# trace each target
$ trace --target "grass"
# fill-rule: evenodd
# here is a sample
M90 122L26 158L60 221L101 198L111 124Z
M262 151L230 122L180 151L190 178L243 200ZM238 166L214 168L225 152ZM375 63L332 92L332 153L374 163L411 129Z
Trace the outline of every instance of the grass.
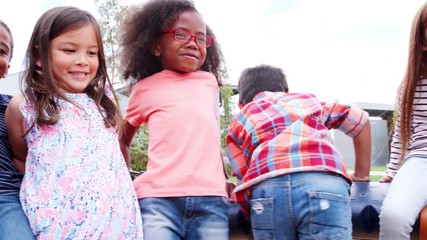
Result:
M382 177L383 176L377 175L371 175L371 182L379 182L379 181Z
M386 165L383 165L379 166L371 166L371 171L381 171L385 173L386 169L387 169Z
M372 183L373 182L378 182L385 174L387 168L386 165L383 165L379 166L371 166L371 175L370 175ZM348 171L353 171L354 169L354 167L347 167Z

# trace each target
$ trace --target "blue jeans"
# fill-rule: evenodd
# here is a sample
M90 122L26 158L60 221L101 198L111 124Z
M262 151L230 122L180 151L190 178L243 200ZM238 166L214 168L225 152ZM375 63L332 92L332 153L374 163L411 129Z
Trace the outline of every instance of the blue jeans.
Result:
M309 239L352 239L352 230L350 200L350 185L344 178L326 173L320 172L302 172L300 173L287 174L266 180L256 185L251 188L250 212L253 236L256 240L267 239L298 239L302 240Z
M140 208L143 222L144 240L155 240L159 239L166 240L178 240L182 239L193 240L227 240L229 235L228 214L229 201L227 198L214 196L200 196L195 197L180 197L158 198L145 198L139 199Z
M28 222L28 220L22 209L21 204L19 199L19 195L0 195L0 240L30 240L35 239Z

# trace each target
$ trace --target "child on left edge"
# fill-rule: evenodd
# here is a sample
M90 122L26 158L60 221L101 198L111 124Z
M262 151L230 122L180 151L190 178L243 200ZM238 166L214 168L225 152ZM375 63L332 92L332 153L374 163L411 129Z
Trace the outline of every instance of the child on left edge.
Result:
M0 240L31 240L35 238L32 232L27 219L22 209L19 197L19 192L23 176L13 161L5 123L5 111L12 96L4 94L0 94ZM6 77L8 70L10 61L12 58L14 45L13 42L12 34L8 26L4 22L0 20L0 78Z
M26 69L23 79L22 94L15 96L6 111L6 121L13 156L18 161L25 162L25 171L20 194L23 209L29 220L30 225L37 239L143 239L141 218L134 188L119 146L117 128L121 120L120 114L111 84L108 78L99 24L89 12L73 7L58 7L49 10L40 17L35 26L26 53Z

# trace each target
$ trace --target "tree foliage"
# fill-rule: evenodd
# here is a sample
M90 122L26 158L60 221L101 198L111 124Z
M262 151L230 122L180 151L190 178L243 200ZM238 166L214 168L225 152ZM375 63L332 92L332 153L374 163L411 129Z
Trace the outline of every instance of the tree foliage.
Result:
M136 171L145 171L147 166L148 158L147 152L148 146L148 133L147 129L145 125L142 125L136 134L131 144L131 168Z
M127 9L127 6L120 5L117 0L95 0L95 5L101 17L98 20L101 26L102 37L107 65L109 71L110 77L113 82L117 82L119 78L117 75L118 69L118 60L117 56L118 48L118 28L122 17L124 13Z
M234 108L233 101L232 103L233 90L232 86L228 85L223 85L220 90L221 97L220 98L220 118L221 140L221 145L224 150L226 148L226 144L225 140L226 136L226 130L233 116Z

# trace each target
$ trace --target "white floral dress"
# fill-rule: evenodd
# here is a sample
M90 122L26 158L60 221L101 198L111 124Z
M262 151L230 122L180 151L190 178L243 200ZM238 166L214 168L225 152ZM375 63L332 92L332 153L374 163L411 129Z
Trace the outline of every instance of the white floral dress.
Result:
M134 188L119 146L116 128L106 128L94 101L85 94L66 94L77 106L61 99L56 100L61 109L59 121L54 125L36 125L25 137L28 148L28 153L26 161L26 170L21 189L20 196L23 207L35 235L39 239L143 239L142 222L139 207ZM33 107L25 101L21 104L20 109L24 116L24 125L26 130L33 123L35 114Z

